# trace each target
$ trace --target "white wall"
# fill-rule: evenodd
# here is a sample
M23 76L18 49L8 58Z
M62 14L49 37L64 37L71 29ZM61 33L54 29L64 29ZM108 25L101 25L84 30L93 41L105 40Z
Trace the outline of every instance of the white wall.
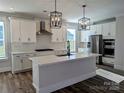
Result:
M116 38L115 45L116 43L115 48L115 61L114 68L117 69L124 70L124 16L120 16L122 17L117 17L116 22L117 27L116 28Z

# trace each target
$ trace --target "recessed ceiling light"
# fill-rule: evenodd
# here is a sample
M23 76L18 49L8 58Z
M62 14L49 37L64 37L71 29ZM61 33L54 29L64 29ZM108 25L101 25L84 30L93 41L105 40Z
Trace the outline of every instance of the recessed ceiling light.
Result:
M11 7L10 10L11 10L15 9Z

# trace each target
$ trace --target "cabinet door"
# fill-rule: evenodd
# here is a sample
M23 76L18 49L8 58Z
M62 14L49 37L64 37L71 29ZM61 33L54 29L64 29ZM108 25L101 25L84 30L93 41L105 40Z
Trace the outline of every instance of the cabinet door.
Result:
M82 31L81 34L81 42L89 42L89 31Z
M48 30L46 31L51 32L50 27L50 21L46 20L45 23L45 30Z
M111 22L110 25L110 32L111 36L115 37L116 33L116 22Z
M34 22L25 20L21 20L20 26L21 32L21 42L27 43L28 42L36 42L36 24Z
M67 31L66 27L63 27L62 32L62 41L65 42L67 41Z
M66 40L67 35L66 37L67 32L65 27L63 27L59 29L52 29L52 42L65 42Z
M29 23L30 27L28 30L29 31L28 34L29 32L29 37L28 41L31 42L36 42L36 23L34 21L30 21Z
M59 42L58 34L58 30L56 29L52 29L52 42Z
M103 33L102 31L103 35L104 36L110 36L110 23L107 23L103 24Z
M96 35L101 35L102 33L102 26L103 25L100 24L96 25L96 29L95 27L96 31Z
M21 71L22 69L22 61L20 57L21 56L15 55L13 56L12 57L12 71L13 73L17 71Z
M20 22L21 37L21 42L25 42L23 43L28 42L29 36L29 29L30 27L29 22L22 20Z
M59 30L58 28L57 34L58 36L57 35L58 39L58 42L63 42L63 28L62 26Z
M24 70L32 68L32 63L29 59L25 57L24 59L23 57L22 69Z
M11 39L12 41L10 42L20 42L21 40L20 26L20 21L15 19L11 19L13 20L10 20L10 25L11 35Z

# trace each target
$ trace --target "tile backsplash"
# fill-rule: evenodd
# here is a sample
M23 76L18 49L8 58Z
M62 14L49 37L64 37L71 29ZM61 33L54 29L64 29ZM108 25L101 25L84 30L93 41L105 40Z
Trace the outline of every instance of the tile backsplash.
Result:
M36 49L53 48L52 49L58 50L59 48L60 50L63 49L61 50L66 49L66 42L62 42L56 43L51 42L51 36L49 35L40 35L38 36L37 37L37 42L35 43L12 43L12 47L11 47L13 52L24 51L32 51Z

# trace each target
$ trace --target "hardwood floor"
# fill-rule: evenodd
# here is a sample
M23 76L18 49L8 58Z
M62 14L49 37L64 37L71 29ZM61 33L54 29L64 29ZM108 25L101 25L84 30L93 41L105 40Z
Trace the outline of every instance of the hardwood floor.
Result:
M121 82L119 85L113 82L102 77L97 75L97 76L94 77L89 79L73 85L57 91L56 91L52 93L124 93L124 82ZM29 71L27 72L15 74L14 75L10 72L2 73L0 73L0 93L36 93L35 90L32 85L32 75L31 71Z

